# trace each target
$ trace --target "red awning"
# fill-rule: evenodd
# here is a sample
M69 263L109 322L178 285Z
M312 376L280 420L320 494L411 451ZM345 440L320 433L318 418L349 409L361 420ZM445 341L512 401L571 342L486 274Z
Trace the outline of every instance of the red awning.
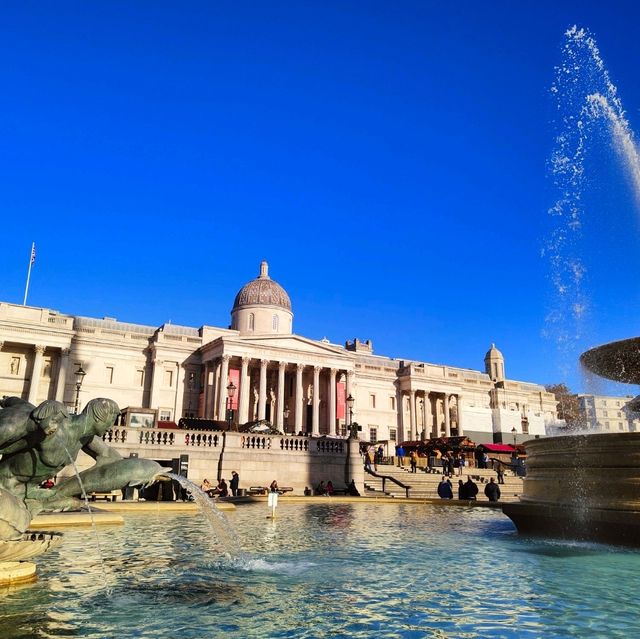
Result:
M510 453L514 452L514 448L512 445L504 444L482 444L479 446L490 452L501 453Z

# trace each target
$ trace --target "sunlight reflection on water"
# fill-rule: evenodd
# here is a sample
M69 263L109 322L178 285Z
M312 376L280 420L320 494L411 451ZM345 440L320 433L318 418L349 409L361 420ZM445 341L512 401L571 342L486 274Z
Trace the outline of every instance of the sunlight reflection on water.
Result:
M410 505L334 504L325 501L310 505L280 505L277 520L266 519L264 504L243 506L229 516L243 549L237 558L219 553L211 542L209 526L201 516L127 516L125 527L100 528L106 570L113 594L107 598L100 577L101 564L84 531L66 533L62 546L39 560L39 583L8 592L0 605L0 635L5 639L36 637L126 638L305 637L562 637L627 636L639 629L634 604L640 560L636 552L597 545L518 538L509 520L497 511Z

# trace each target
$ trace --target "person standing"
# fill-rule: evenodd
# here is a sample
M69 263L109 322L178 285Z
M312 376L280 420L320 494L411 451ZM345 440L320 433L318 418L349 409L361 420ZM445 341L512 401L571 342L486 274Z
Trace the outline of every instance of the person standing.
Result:
M415 450L410 452L410 461L411 473L416 473L417 471L417 454Z
M501 461L496 461L494 465L494 470L496 471L498 484L504 484L504 466Z
M232 477L229 484L232 494L234 497L238 495L239 480L239 476L237 472L236 471L232 471Z
M496 502L500 499L501 493L499 486L495 483L493 477L491 477L488 484L485 487L485 496L487 496L488 500L492 502Z

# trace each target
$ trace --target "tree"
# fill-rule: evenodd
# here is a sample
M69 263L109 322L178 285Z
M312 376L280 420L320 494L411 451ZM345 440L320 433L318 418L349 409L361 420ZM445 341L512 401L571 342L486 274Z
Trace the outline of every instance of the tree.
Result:
M564 383L545 385L546 391L554 394L558 403L557 408L558 418L564 420L568 428L580 428L584 427L585 418L580 408L577 394L572 393L568 387Z

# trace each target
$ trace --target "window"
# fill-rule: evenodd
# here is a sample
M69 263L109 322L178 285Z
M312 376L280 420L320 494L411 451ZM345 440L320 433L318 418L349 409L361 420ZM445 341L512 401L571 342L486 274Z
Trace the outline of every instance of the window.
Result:
M106 366L106 383L109 384L113 384L114 367L110 366Z
M250 313L248 319L248 329L249 331L253 331L255 327L255 317L253 313Z
M606 411L603 411L603 415L606 417L608 417L608 411L604 410Z
M138 386L143 387L144 385L144 369L138 369L136 372L136 377L138 385Z
M376 407L376 398L375 394L370 394L370 401L369 403L371 408L375 409Z
M618 422L619 429L620 431L624 430L623 422Z
M397 441L397 430L395 429L390 429L389 432L389 439L394 442Z
M173 371L169 370L165 370L164 373L164 377L165 387L172 387L173 385Z
M389 398L389 406L391 410L395 410L396 408L396 398L392 396L392 397Z
M279 325L279 316L276 314L274 314L272 318L272 327L273 331L278 331Z
M369 441L373 443L377 442L377 426L373 426L369 428Z
M605 423L605 427L606 429L610 429L610 424L607 420Z
M171 419L171 410L164 409L160 409L159 414L159 421L170 421Z

